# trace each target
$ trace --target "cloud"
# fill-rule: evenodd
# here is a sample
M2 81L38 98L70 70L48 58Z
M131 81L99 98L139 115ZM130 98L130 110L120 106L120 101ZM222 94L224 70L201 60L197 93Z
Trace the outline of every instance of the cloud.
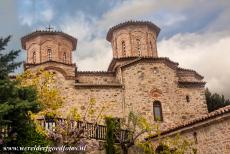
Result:
M182 34L178 34L168 39L164 39L158 43L158 51L160 56L168 57L174 61L179 62L180 66L187 68L193 69L205 77L204 79L207 83L207 87L211 89L213 92L217 92L226 96L230 99L230 84L229 80L230 76L230 63L229 59L230 55L230 35L226 35L225 32L220 32L218 33L211 33L202 34L192 33Z
M111 47L107 41L106 42L104 34L102 31L105 29L101 29L96 26L96 20L95 18L91 16L87 16L81 12L80 11L75 14L75 15L76 16L71 18L67 17L63 20L63 24L60 27L63 31L77 38L78 40L78 44L77 49L74 53L73 58L74 62L76 62L78 67L78 70L106 70L112 58L112 51Z
M165 10L172 10L176 12L175 13L179 10L183 10L187 8L192 2L191 0L179 0L179 2L175 6L174 3L176 2L169 0L164 0L160 1L154 0L127 0L119 3L114 7L103 15L101 20L97 23L101 26L104 27L108 27L115 24L122 22L126 20L141 19L146 19L146 16L150 16L159 11L163 8L167 13L167 11ZM181 14L180 16L177 20L176 18L172 19L171 17L166 19L170 19L172 21L174 21L170 23L175 23L176 21L180 21L185 18L184 17L183 18ZM173 12L171 11L171 15ZM168 25L172 25L170 24L168 23Z
M106 42L104 38L103 39L99 38L96 38L91 41L87 42L85 42L85 45L83 49L84 50L80 49L77 52L79 53L76 55L78 55L82 54L78 52L82 52L83 52L88 50L91 54L91 56L88 56L83 58L79 57L81 56L77 57L77 65L79 70L90 70L94 71L103 70L107 70L108 67L110 62L112 59L112 50L110 45Z
M52 20L54 15L54 13L52 9L47 9L42 12L41 13L42 18L43 16L43 20L44 20L48 22Z
M31 27L36 26L42 23L46 23L51 21L53 18L55 14L54 13L53 7L53 3L49 3L48 1L44 0L37 1L35 0L25 0L20 3L18 3L19 9L19 14L20 24L22 25L26 25Z

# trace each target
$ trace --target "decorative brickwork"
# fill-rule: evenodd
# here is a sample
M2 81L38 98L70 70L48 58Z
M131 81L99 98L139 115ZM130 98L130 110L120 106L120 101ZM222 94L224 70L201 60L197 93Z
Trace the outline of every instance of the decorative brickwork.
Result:
M111 42L112 47L113 51L113 56L114 58L127 57L132 57L130 56L139 57L146 56L153 57L157 57L157 51L156 42L158 34L160 30L158 27L150 22L129 21L131 22L122 23L110 29L107 35L107 40Z

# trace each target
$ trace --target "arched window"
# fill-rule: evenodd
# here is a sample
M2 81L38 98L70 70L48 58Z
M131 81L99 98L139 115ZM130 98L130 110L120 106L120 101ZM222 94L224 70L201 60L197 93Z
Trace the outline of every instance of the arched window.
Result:
M66 52L64 52L63 57L63 62L66 63Z
M154 120L157 121L163 121L162 109L161 102L159 101L155 101L153 104L153 108Z
M126 48L125 41L122 41L122 52L123 56L126 56Z
M153 48L151 40L150 43L150 51L153 51Z
M138 56L141 56L141 46L140 39L136 39L137 46Z
M51 49L48 49L47 53L48 51L48 60L52 60L52 53Z
M189 95L186 95L186 101L189 102L190 102L190 98Z
M33 58L32 56L33 62L34 63L36 63L36 52L34 50L33 54Z

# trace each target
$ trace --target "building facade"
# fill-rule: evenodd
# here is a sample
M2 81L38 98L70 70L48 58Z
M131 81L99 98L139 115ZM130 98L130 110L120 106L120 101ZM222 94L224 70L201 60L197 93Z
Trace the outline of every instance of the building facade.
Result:
M207 108L205 99L204 88L205 83L202 76L193 70L180 68L177 63L172 61L168 58L162 57L158 57L157 44L157 39L160 29L154 24L150 22L129 21L115 26L108 31L106 39L111 43L113 53L113 57L107 71L96 72L92 71L78 71L77 66L72 61L72 53L76 49L77 43L77 39L69 35L62 32L50 31L37 31L27 35L21 39L22 47L27 51L27 60L24 65L25 69L29 69L33 70L42 67L47 70L55 72L59 88L61 92L66 99L62 111L63 115L73 107L79 108L79 112L84 113L86 105L92 97L97 101L96 106L99 109L103 104L108 104L108 108L105 112L106 115L110 115L119 118L125 118L130 111L138 112L148 119L151 124L157 120L161 121L162 128L167 128L187 120L207 113Z
M209 114L207 108L203 77L195 71L179 67L179 63L171 61L168 57L158 57L157 43L157 39L160 29L154 23L143 21L129 21L117 25L109 29L106 38L111 44L113 57L107 71L78 71L77 65L72 60L72 53L76 49L77 43L77 39L65 33L56 31L36 31L21 38L22 47L27 53L27 59L24 65L25 69L35 70L41 67L56 74L57 85L62 95L66 97L63 107L60 109L64 117L69 110L75 106L81 114L85 113L87 104L92 97L97 101L95 107L99 112L103 105L107 107L104 114L119 118L126 118L131 111L138 113L147 119L149 123L153 124L159 122L161 129L165 134L175 132L188 126L194 126L198 123L204 121L196 118L205 117L209 117L204 120L207 123L210 117L216 117ZM219 121L214 123L215 128L222 127L222 125L227 125L228 121L224 122ZM184 133L194 138L194 128ZM203 130L206 128L196 127L201 132L207 132L211 129ZM206 140L202 140L200 136L198 137L202 141L198 147L202 149L203 145ZM154 135L151 139L155 142ZM187 122L191 122L188 124L183 124ZM199 153L205 153L204 150Z

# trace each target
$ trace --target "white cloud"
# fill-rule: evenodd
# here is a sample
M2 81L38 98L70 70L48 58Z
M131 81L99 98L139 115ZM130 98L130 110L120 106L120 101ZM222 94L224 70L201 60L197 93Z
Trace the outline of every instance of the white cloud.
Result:
M77 50L75 51L73 56L74 56L73 60L77 63L78 69L79 70L86 70L90 71L99 70L107 70L107 68L109 64L112 59L112 53L111 48L109 44L105 39L105 35L101 35L101 31L105 30L104 29L100 29L94 24L96 24L96 20L92 17L87 17L81 12L77 12L73 18L66 18L61 26L60 26L63 31L77 38L78 40Z
M52 9L47 9L43 11L42 10L41 15L42 19L46 21L47 22L51 21L53 19L54 13Z
M173 10L175 14L176 12L176 16L172 16L166 17L170 14L165 14L167 15L165 18L167 17L167 23L164 22L163 25L169 25L185 20L185 17L181 15L178 15L177 12L185 9L188 7L192 7L189 5L193 4L193 0L178 0L177 5L175 5L175 1L167 0L158 1L156 0L125 0L127 1L123 1L115 6L112 10L110 10L103 15L101 20L98 21L98 25L102 27L107 28L114 25L127 20L140 19L146 18L146 16L149 16L153 14L163 8L164 9L168 11L172 10L171 13L174 13L172 12Z
M193 69L205 77L204 79L207 83L207 87L211 89L214 92L222 93L230 99L230 81L229 83L230 75L230 59L229 61L230 53L230 35L225 35L223 31L223 33L216 33L208 34L210 33L202 34L179 34L172 37L166 40L165 39L158 43L158 51L160 56L170 57L169 58L174 61L179 62L180 66Z
M103 39L95 38L94 40L87 42L84 43L85 45L83 49L82 48L77 51L78 52L83 52L87 50L90 51L91 55L83 58L76 58L78 59L77 61L78 69L81 70L88 70L92 71L99 70L107 70L108 67L110 62L112 59L112 50L109 44Z
M21 23L19 24L31 26L33 22L33 16L31 15L20 15L19 18Z
M75 17L66 17L63 21L63 22L60 26L61 29L67 33L71 35L73 35L79 39L79 41L84 40L89 40L93 34L94 26L93 27L94 22L92 21L94 21L93 17L90 17L91 21L86 19L86 17L82 12L78 12L73 16Z
M49 3L49 1L43 0L38 1L34 0L25 0L21 2L18 9L19 11L19 16L20 24L22 25L26 25L31 27L37 24L38 23L50 22L54 17L55 13L53 9L53 7L52 3Z

